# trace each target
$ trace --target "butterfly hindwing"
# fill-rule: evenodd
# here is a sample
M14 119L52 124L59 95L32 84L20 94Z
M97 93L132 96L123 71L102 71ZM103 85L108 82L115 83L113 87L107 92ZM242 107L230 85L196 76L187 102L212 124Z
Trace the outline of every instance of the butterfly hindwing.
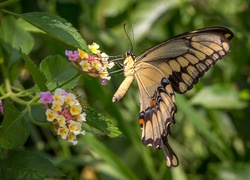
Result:
M139 123L142 130L142 141L145 146L152 146L154 149L159 148L163 150L167 166L169 167L178 165L178 161L177 157L168 143L168 139L167 138L170 133L170 126L174 121L174 115L176 111L176 108L174 92L170 83L168 79L163 76L162 72L157 69L146 63L141 63L141 64L136 71L135 77L137 81L139 87L140 101L140 110Z

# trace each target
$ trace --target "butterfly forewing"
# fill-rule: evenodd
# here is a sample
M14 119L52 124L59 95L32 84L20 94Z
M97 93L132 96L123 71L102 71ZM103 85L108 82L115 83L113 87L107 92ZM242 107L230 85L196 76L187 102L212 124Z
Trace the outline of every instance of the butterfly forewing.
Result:
M169 79L174 90L179 93L184 93L192 88L204 74L207 70L219 60L223 58L230 50L230 40L233 36L232 32L227 29L223 28L208 28L194 31L177 36L161 43L147 50L140 55L135 59L135 66L136 66L143 62L147 62L153 66L158 68L163 72L165 77Z

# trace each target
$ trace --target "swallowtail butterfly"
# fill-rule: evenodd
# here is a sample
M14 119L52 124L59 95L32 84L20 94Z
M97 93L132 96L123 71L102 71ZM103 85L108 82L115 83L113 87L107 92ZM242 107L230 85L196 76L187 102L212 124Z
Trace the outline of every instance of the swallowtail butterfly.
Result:
M135 57L131 50L126 52L126 58L123 63L124 73L125 78L124 80L114 95L112 101L115 102L120 100L125 94L134 79L136 80L139 88L140 109L139 118L139 122L142 132L142 143L146 146L151 146L155 149L157 148L162 149L167 167L178 166L178 159L168 142L168 136L170 133L170 125L175 123L174 116L177 109L175 101L175 92L181 94L191 89L195 85L208 69L210 69L216 62L224 57L230 50L230 41L234 35L230 30L220 27L213 27L211 28L205 28L181 34L152 47Z

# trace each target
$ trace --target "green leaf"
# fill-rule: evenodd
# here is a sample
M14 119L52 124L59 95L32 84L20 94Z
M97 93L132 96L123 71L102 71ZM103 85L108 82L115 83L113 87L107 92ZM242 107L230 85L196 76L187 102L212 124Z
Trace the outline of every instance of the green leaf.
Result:
M48 89L46 85L46 80L44 76L41 71L37 68L36 64L24 53L21 50L20 53L21 54L23 59L25 62L27 67L33 78L33 79L36 83L40 90L44 92L48 90Z
M138 179L132 170L129 169L117 156L99 141L94 137L87 134L86 134L84 138L85 141L91 149L95 152L105 161L106 161L109 166L111 166L115 173L116 174L112 174L117 177L114 179L121 179L134 180ZM110 175L109 172L105 171L102 173L108 173L108 175Z
M192 103L193 104L198 105L202 105L205 107L210 108L214 108L219 109L217 108L224 109L240 109L244 108L247 104L244 102L240 101L239 96L239 94L235 88L228 84L222 85L216 84L218 85L216 85L205 87L194 96L191 101Z
M50 176L61 177L65 175L60 171L49 161L43 157L39 154L34 152L20 151L21 152L16 152L10 155L8 158L0 160L0 174L1 178L6 179L43 179Z
M59 55L54 55L56 56L50 56L43 60L41 64L40 65L40 70L42 71L45 76L47 80L47 85L49 89L49 90L53 90L58 87L60 87L66 90L67 89L73 89L77 84L79 80L79 77L76 77L78 72L70 63L71 62L64 60L66 59Z
M88 107L86 112L87 116L87 118L86 123L91 126L99 130L105 134L112 138L116 137L122 134L117 127L114 126L111 122L111 121L106 118L99 113L98 113L94 110L92 108Z
M147 34L148 36L148 32L152 31L152 27L155 26L155 22L158 21L159 21L160 17L164 15L169 9L173 8L179 4L179 2L175 0L161 1L163 0L156 0L152 1L142 1L141 4L140 2L136 8L134 13L133 14L133 20L137 21L136 22L136 26L135 24L133 31L136 36L136 40L139 41L144 38Z
M200 134L205 137L209 144L213 144L213 147L209 147L212 149L216 151L217 152L216 155L222 159L224 158L223 150L225 150L221 141L215 134L210 131L209 125L208 123L202 115L198 113L197 112L192 106L190 102L184 97L186 96L178 95L176 97L176 101L178 108L178 110L184 113L187 118L187 119L195 128L199 133Z
M64 43L74 47L79 48L89 53L89 49L82 37L74 27L68 22L64 19L58 16L45 12L30 12L32 13L16 14L15 15L22 18L33 25L45 32L49 35L58 40Z
M20 59L19 49L21 48L23 52L27 54L31 51L34 45L34 40L32 36L19 25L14 17L8 16L1 20L0 33L0 40L2 40L2 42L0 41L8 55L9 56L5 59L8 60L13 63Z
M10 149L18 147L22 145L26 142L27 139L29 134L28 129L27 123L25 119L23 114L16 109L14 105L6 101L5 100L4 107L4 119L1 125L0 134L0 147Z
M4 8L6 6L10 5L19 1L21 0L7 0L4 2L0 3L0 9Z
M249 162L239 162L241 161L235 162L235 161L233 162L215 163L213 163L209 164L209 168L214 176L213 176L214 178L212 179L229 180L242 180L249 179L246 177L250 177L250 166Z

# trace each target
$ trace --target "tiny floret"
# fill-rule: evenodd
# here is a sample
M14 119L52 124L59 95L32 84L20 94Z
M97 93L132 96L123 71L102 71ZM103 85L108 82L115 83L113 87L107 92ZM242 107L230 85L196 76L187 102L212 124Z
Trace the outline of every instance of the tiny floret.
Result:
M40 92L40 100L43 104L47 104L52 102L53 100L51 93L48 91L46 92Z
M79 142L76 140L76 135L73 133L69 133L68 136L68 142L70 142L74 145L75 145Z
M61 139L66 139L67 138L69 133L69 129L65 126L63 127L59 127L57 133L59 135L63 138Z
M46 112L47 119L50 123L51 122L58 116L57 112L51 109L47 109Z
M83 60L79 63L82 69L82 71L87 72L88 72L92 69L91 65L88 60Z
M76 104L71 106L70 111L71 115L74 115L72 116L77 115L78 115L82 112L82 108L81 105L77 104L79 105Z
M75 61L79 58L78 51L72 51L66 50L65 53L66 56L68 56L69 60L74 61Z
M65 96L65 100L66 104L71 105L75 104L76 98L74 94L70 93Z
M99 47L100 49L100 47L97 43L93 42L92 45L88 45L89 48L93 54L97 54L100 53Z

